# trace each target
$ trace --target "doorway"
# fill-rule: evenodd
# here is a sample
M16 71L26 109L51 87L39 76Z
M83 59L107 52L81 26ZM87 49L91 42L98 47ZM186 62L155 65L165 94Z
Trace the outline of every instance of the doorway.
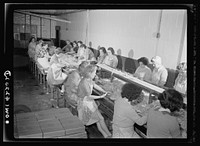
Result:
M56 36L55 45L56 47L60 47L60 26L57 26L55 27L56 31Z

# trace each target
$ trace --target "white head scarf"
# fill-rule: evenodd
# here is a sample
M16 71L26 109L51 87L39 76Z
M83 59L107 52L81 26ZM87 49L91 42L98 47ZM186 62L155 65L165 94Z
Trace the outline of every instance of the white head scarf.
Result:
M162 64L162 60L160 56L154 56L151 60L155 62L157 64L161 65Z

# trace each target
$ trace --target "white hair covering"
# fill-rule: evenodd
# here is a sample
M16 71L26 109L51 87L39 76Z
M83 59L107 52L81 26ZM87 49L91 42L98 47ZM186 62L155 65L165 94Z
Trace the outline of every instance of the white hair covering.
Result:
M155 56L150 60L153 61L156 63L161 65L162 64L162 60L160 56Z

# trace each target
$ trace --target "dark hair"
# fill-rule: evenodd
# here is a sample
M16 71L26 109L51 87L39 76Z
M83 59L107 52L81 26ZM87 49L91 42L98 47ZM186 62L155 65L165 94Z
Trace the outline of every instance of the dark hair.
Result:
M33 38L36 42L36 38L33 36L32 36L29 41L29 44L32 40Z
M81 41L76 42L82 44L84 43Z
M129 83L125 83L127 84L124 84L122 88L121 95L122 98L126 98L130 101L138 99L138 97L140 97L142 90L142 88L138 86L134 85L136 84Z
M71 43L71 41L69 40L64 41L67 43L67 42Z
M59 54L62 53L62 49L59 47L58 47L54 50L55 54Z
M83 72L86 67L87 66L91 63L87 61L82 61L82 62L79 66L79 68L78 68L81 73Z
M44 42L43 41L42 46L48 45L48 46L50 45L46 42Z
M115 52L113 48L111 47L109 47L108 50L109 50L113 53L111 54L115 54Z
M179 63L176 68L178 70L183 70L187 71L187 63L185 62L181 62L183 63Z
M73 42L70 42L70 46L73 47L74 47L73 44Z
M75 47L74 44L74 42L77 46L77 42L75 41L71 42L73 43L73 47Z
M100 47L99 51L102 50L105 55L107 52L105 48L106 47Z
M84 77L88 78L89 76L88 77L89 73L91 73L96 69L96 65L90 64L86 66L83 72L83 77Z
M167 88L164 92L159 94L158 96L158 100L159 100L161 105L163 108L167 108L172 112L179 111L183 106L183 98L181 94L182 93L180 93L174 89L172 88L168 89Z
M82 49L82 47L86 49L86 45L85 44L81 44L80 48L81 47Z
M137 60L139 64L139 62L141 62L145 65L148 65L149 63L149 62L148 58L144 57L142 57Z

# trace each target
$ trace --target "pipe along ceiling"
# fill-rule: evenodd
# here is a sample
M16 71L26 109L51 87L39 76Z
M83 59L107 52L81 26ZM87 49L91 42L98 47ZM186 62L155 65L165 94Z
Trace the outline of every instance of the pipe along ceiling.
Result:
M15 10L15 12L25 14L34 16L43 18L52 20L57 21L68 23L71 23L71 21L64 19L55 18L46 16L39 15L34 13L30 11L29 12L27 11L23 11ZM62 13L59 9L60 12L57 12L57 16L59 13L61 15L70 13L79 12L80 12L80 10L76 11L78 10L67 10L64 12L63 10ZM52 13L56 13L56 10L46 10L46 15L52 15ZM41 10L41 11L45 11L45 10ZM48 12L52 11L51 12L51 13ZM82 9L81 11L83 11Z

